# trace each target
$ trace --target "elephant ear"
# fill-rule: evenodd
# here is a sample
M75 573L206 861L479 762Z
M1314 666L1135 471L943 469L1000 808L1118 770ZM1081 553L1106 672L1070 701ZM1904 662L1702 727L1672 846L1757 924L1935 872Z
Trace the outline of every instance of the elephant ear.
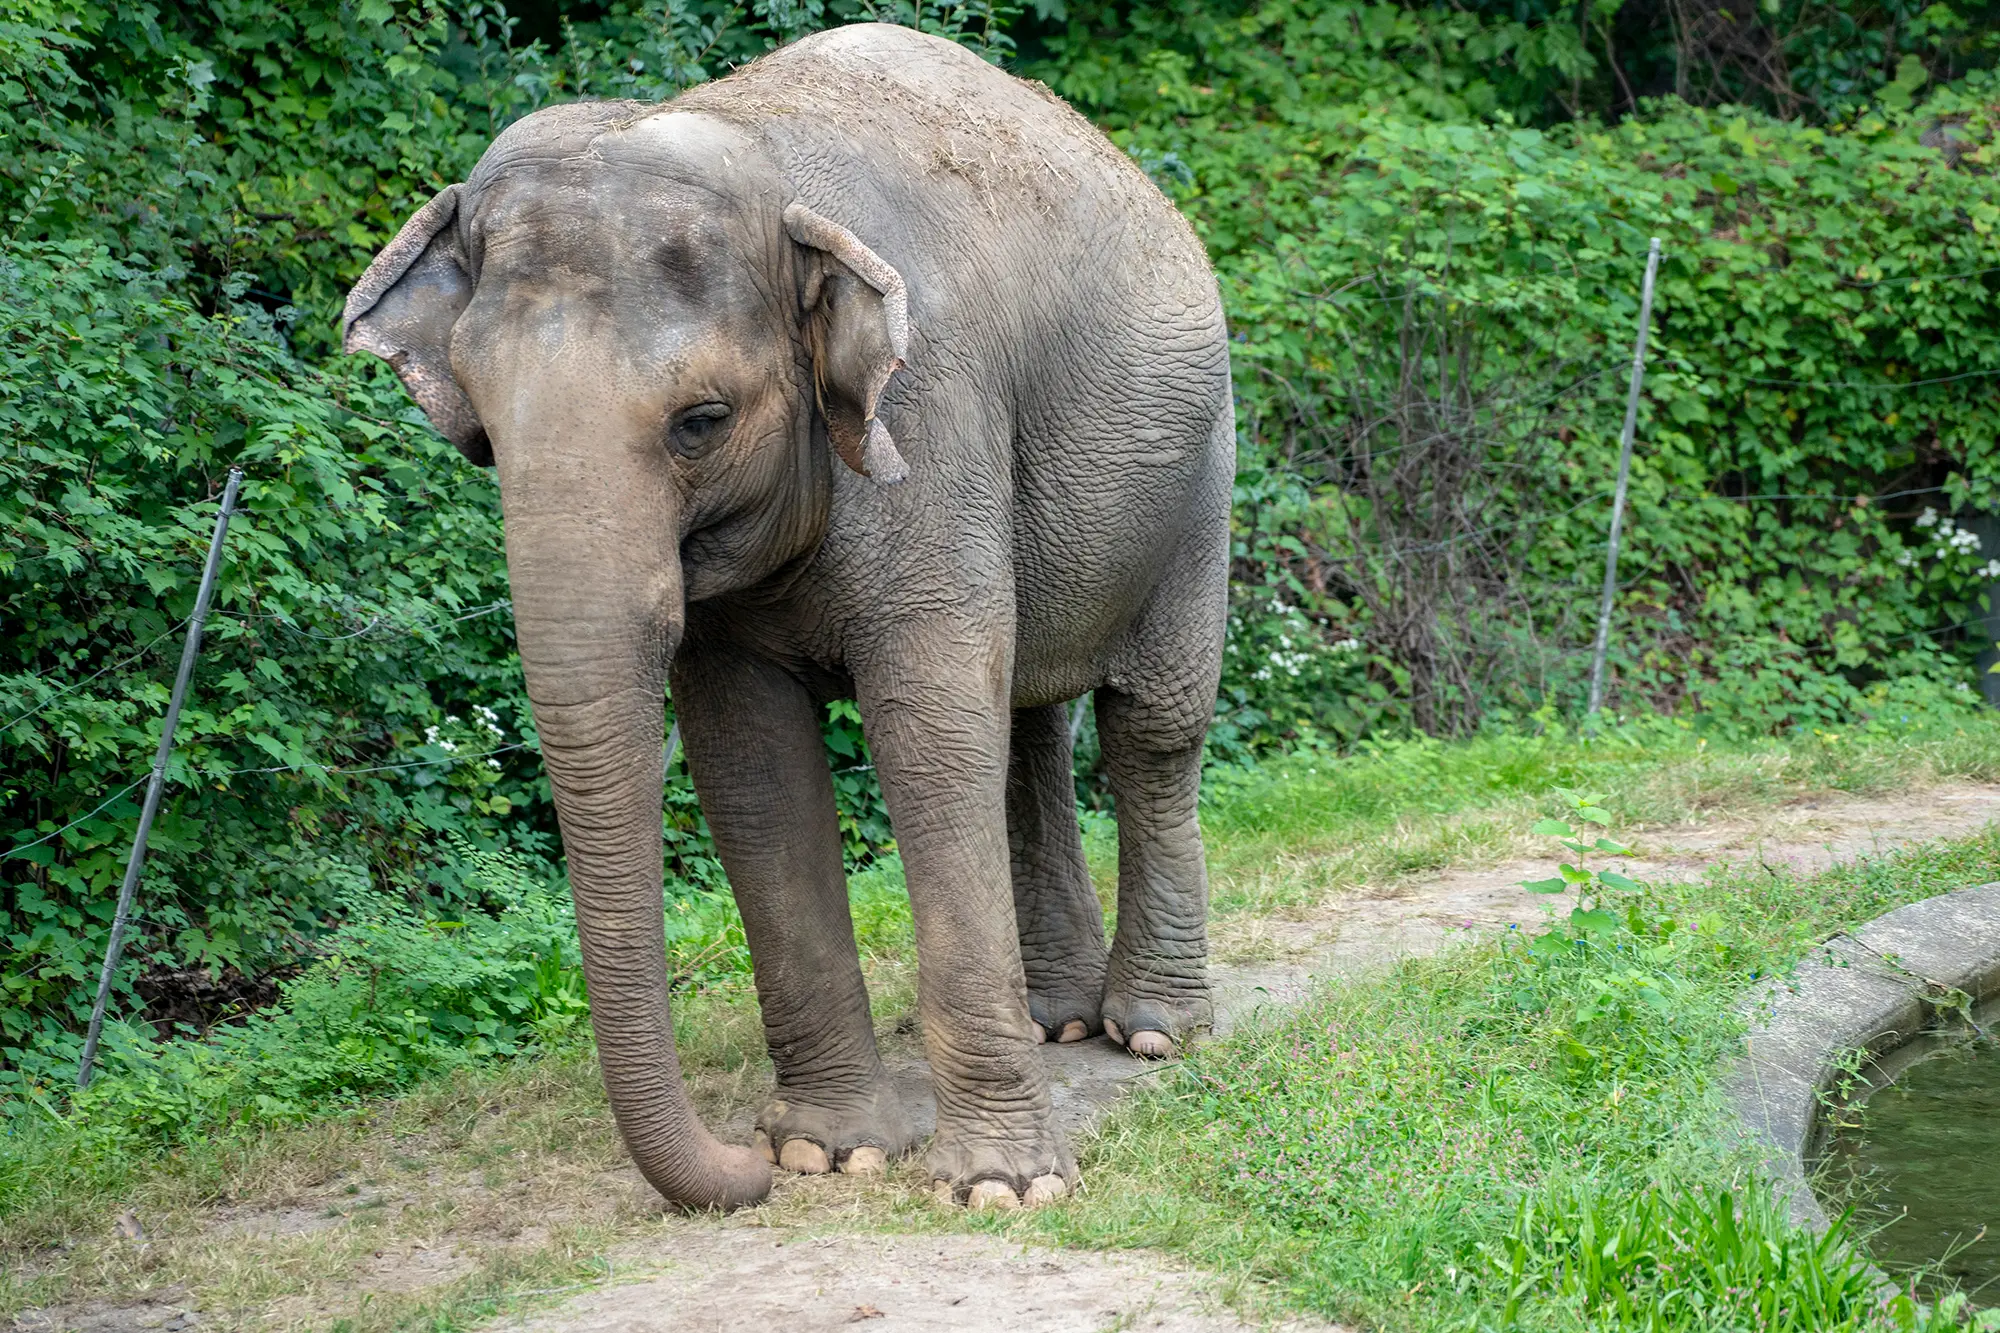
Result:
M492 465L491 444L472 404L453 377L448 357L451 331L471 298L472 284L455 225L461 186L453 183L413 214L348 295L343 318L343 351L366 351L386 360L434 426L477 466Z
M786 208L782 218L792 239L821 258L805 294L818 405L834 449L853 471L890 486L907 478L909 468L877 413L883 391L894 373L905 365L910 332L907 289L902 276L851 232L796 201Z

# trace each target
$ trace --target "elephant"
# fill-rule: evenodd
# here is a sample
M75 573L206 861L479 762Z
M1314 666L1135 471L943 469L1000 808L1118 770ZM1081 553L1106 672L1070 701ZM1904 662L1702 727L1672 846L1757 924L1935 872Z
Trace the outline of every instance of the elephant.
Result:
M868 23L812 35L664 103L589 101L542 108L499 132L470 174L417 209L349 292L342 347L385 359L432 424L474 463L497 469L518 650L568 863L601 1072L618 1129L642 1175L669 1201L691 1209L744 1207L767 1195L776 1165L799 1171L872 1171L918 1146L877 1047L847 899L841 838L820 722L830 700L855 701L906 872L918 959L918 1012L938 1105L927 1179L943 1200L985 1208L1044 1204L1078 1185L1037 1043L1106 1035L1140 1057L1170 1056L1211 1020L1198 788L1226 634L1235 430L1227 332L1208 256L1187 222L1133 160L1049 90L1003 72L948 40ZM676 1059L663 942L662 751L669 696L697 792L745 927L776 1086L749 1146L719 1142L695 1114ZM1117 925L1110 948L1081 845L1065 703L1092 692L1118 834Z

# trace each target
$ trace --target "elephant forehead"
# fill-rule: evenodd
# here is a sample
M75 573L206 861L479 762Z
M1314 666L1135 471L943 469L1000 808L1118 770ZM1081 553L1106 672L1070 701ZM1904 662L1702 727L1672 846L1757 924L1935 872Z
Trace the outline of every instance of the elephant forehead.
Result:
M475 265L482 278L494 273L595 275L613 284L658 277L689 299L722 295L755 247L740 243L732 211L718 207L710 192L686 184L601 164L581 175L524 163L519 169L491 177L475 208L470 230Z
M504 130L487 149L467 180L474 191L484 190L493 180L529 169L581 178L595 167L621 167L641 176L653 176L728 196L738 195L753 173L767 166L752 139L735 127L706 113L665 110L650 104L619 102L562 105L541 110Z

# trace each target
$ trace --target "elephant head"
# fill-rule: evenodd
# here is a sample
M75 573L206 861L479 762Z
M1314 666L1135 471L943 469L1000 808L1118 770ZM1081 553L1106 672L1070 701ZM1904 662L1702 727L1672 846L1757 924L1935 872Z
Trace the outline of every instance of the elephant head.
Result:
M802 202L753 136L712 116L611 102L545 109L503 132L465 183L448 186L413 215L349 294L343 347L386 359L436 427L474 462L498 468L519 648L567 852L602 1069L619 1128L644 1175L667 1198L694 1207L753 1203L769 1190L769 1168L757 1154L714 1141L691 1108L679 1071L670 1018L663 936L661 796L664 680L690 602L753 584L817 546L831 495L831 456L883 485L901 481L907 468L876 411L911 335L904 279L854 235Z

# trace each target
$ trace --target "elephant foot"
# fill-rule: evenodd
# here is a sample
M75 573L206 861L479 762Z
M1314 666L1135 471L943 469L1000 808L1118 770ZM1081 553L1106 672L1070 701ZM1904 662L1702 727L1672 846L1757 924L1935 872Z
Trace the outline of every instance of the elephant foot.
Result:
M1078 1176L1073 1157L1054 1128L1046 1128L1027 1143L1002 1140L985 1133L954 1131L941 1126L926 1157L935 1199L947 1205L963 1205L973 1210L1007 1210L1038 1207L1060 1200L1077 1188Z
M1195 982L1160 984L1166 979L1149 977L1143 988L1121 988L1115 983L1107 989L1102 1008L1105 1034L1136 1056L1149 1059L1171 1058L1182 1052L1196 1031L1212 1024L1213 1009L1205 979Z
M758 1115L754 1146L771 1163L800 1174L824 1174L834 1171L854 1175L884 1172L889 1162L908 1153L916 1138L898 1096L884 1078L863 1095L834 1102L821 1093L803 1101L808 1094L782 1088Z
M1100 1002L1103 991L1102 955L1100 951L1099 966L1083 975L1046 975L1030 961L1026 959L1030 1015L1036 1042L1072 1043L1082 1041L1102 1030Z

